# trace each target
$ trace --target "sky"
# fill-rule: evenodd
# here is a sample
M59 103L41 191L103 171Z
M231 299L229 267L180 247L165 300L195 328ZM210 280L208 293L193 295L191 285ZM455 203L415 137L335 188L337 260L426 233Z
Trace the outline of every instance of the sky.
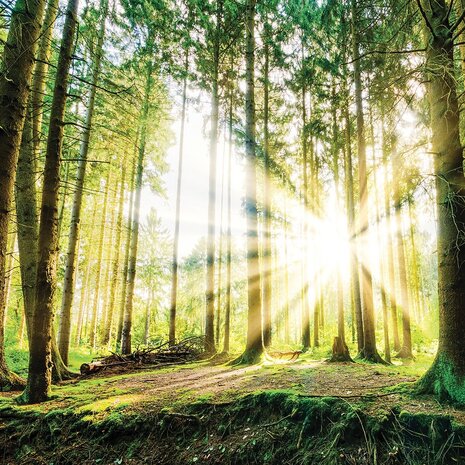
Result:
M209 160L208 122L204 123L204 114L208 113L190 105L188 109L185 131L184 154L181 201L181 216L179 250L180 257L186 257L203 236L207 235ZM176 193L178 170L180 119L178 115L174 115L172 129L175 135L175 142L168 150L166 160L169 165L169 170L164 176L165 198L153 194L148 186L144 186L142 193L141 206L141 219L143 223L152 208L155 209L165 228L174 236ZM241 205L244 192L244 168L239 154L233 153L232 168L232 235L237 238L245 236L245 218L241 209ZM225 163L223 228L226 232L227 184L227 167L228 145L224 143L222 133L219 139L217 166L217 225L219 219L221 204L221 185L223 162Z

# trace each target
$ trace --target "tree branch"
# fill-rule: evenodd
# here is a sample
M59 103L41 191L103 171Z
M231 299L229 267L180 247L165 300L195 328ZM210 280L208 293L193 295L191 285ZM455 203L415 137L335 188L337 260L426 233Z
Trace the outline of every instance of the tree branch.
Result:
M465 17L465 10L464 10L458 19L455 23L450 29L450 33L452 33L460 24L464 19Z
M367 56L375 54L405 54L414 53L425 52L427 48L421 48L417 49L395 50L388 51L390 50L372 50L364 53L357 58L344 63L345 64L351 64L358 60L359 60Z
M421 4L421 0L416 0L416 2L418 6L420 12L425 21L425 22L433 37L436 38L436 35L432 26Z

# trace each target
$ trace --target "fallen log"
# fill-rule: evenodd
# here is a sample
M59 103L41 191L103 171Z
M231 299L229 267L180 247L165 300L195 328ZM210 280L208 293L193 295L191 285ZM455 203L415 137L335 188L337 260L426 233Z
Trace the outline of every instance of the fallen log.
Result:
M144 365L155 367L180 364L185 363L199 359L203 352L204 342L204 337L190 337L171 346L167 343L163 343L153 347L138 348L135 352L127 355L122 355L112 352L111 355L94 359L89 363L82 364L80 368L81 374L85 376L92 375L101 371L115 367L127 366L131 368L140 367Z

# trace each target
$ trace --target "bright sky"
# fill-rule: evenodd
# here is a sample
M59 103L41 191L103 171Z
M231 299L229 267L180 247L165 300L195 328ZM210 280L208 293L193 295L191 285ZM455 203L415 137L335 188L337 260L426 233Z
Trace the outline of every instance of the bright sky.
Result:
M187 256L200 239L207 235L208 195L209 163L209 143L208 138L209 122L204 125L204 116L191 105L188 110L185 132L183 175L182 183L181 216L179 251L181 257ZM177 178L178 174L179 140L180 125L179 116L174 115L172 128L176 139L175 143L169 150L167 154L167 161L169 165L169 171L164 177L166 189L166 199L160 197L153 194L148 186L143 187L141 206L142 223L152 207L156 210L164 226L174 235ZM245 219L241 209L241 204L244 193L244 172L241 157L233 153L232 172L232 234L234 238L243 237L245 230ZM227 166L228 146L224 142L222 133L219 138L217 168L217 226L219 221L221 198L221 184L223 161L225 162L225 175L223 227L226 231L227 197ZM208 110L202 113L208 114Z

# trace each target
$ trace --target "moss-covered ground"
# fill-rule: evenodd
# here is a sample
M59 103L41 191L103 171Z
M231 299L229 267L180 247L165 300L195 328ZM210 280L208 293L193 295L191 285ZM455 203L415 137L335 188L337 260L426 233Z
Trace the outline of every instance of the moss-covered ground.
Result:
M0 464L187 464L191 463L244 464L440 464L465 463L465 412L450 405L440 405L431 397L413 395L412 385L432 362L425 355L409 365L329 364L306 354L294 363L263 363L259 365L233 367L208 361L157 370L138 370L126 374L103 373L94 378L72 380L54 388L52 400L41 405L17 406L13 393L0 394Z

